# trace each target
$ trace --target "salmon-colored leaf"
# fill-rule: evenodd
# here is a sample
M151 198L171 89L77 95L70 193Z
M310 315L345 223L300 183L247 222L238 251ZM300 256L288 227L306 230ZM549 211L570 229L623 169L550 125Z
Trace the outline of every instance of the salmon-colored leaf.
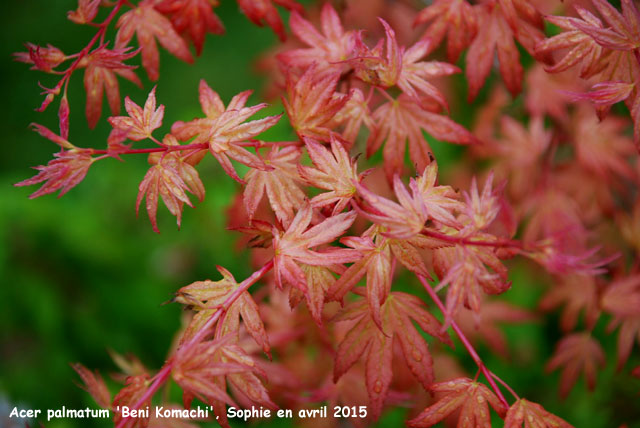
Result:
M297 147L287 147L283 149L273 147L264 161L273 169L265 170L251 169L245 176L246 185L243 196L244 204L250 219L252 219L265 193L266 193L270 204L279 221L286 227L291 223L295 214L295 209L303 204L306 195L297 184L302 181L298 173L297 167L302 151Z
M605 355L599 343L588 332L576 333L566 336L559 342L553 355L545 367L548 372L562 368L560 383L560 395L563 399L568 395L580 376L580 372L584 373L588 387L591 391L595 388L597 372L605 365Z
M505 428L525 428L529 427L550 428L573 428L573 426L560 418L546 411L543 407L536 403L531 402L525 399L519 399L510 407L506 415L504 425Z
M436 403L427 408L415 418L406 423L412 428L420 428L431 427L448 416L456 410L460 409L457 427L462 428L470 427L483 428L491 428L491 418L489 410L489 405L503 418L507 410L491 390L484 385L467 378L458 378L445 382L434 384L429 388L432 392L445 393Z
M413 376L427 389L433 380L433 362L426 342L413 325L414 320L423 331L449 344L448 335L441 333L440 323L424 308L424 304L417 297L399 292L391 292L381 307L382 330L377 326L372 317L366 301L362 299L348 305L337 316L336 321L349 320L356 322L341 342L337 351L334 369L334 382L343 375L364 355L366 385L370 400L370 409L374 418L379 417L393 376L392 369L393 343L396 339L400 344L407 365Z
M213 8L219 5L218 0L162 0L153 6L162 13L170 16L171 22L176 31L182 34L186 34L191 40L195 47L197 55L201 54L205 39L206 33L223 34L225 30L223 25L218 16L214 13Z
M148 96L143 109L132 101L129 97L125 97L125 106L128 116L114 116L109 118L109 122L115 130L111 132L115 132L119 135L125 135L129 139L136 141L142 140L151 137L153 131L161 126L164 113L164 105L160 105L156 110L156 100L155 91L156 87L154 87Z
M103 379L96 370L95 374L81 364L76 363L71 365L81 378L84 384L83 388L88 392L100 407L108 409L111 404L111 395Z
M263 22L270 26L283 42L286 38L285 29L277 10L273 4L274 3L284 7L289 10L295 11L299 13L303 12L303 7L294 0L236 0L241 9L252 22L258 26L262 26Z
M137 40L141 49L142 63L151 81L157 80L159 76L159 55L156 40L173 55L184 61L190 63L194 61L185 41L178 34L167 17L163 15L155 9L153 0L143 0L133 9L123 14L119 19L116 25L118 29L115 44L116 48L126 48L133 37L137 33Z
M430 50L440 45L446 34L447 38L447 54L450 62L456 62L463 50L469 46L477 31L477 21L475 9L465 0L435 0L432 4L423 9L417 16L414 22L414 26L426 23L430 23L422 38L430 43Z
M351 225L356 217L356 213L352 211L335 215L328 218L312 227L308 228L312 220L313 212L311 205L307 202L300 209L287 229L283 232L273 228L274 270L277 284L281 287L284 283L288 283L298 288L303 294L307 292L306 276L298 263L302 263L314 266L328 266L357 261L360 256L357 251L350 249L331 247L321 250L312 250L311 248L332 242L344 233Z
M237 181L243 183L230 162L230 158L250 167L265 170L270 169L259 156L249 151L239 144L255 137L271 127L280 119L281 115L273 116L268 116L262 119L245 122L249 118L268 105L260 104L250 107L244 107L252 91L246 91L234 96L226 108L218 94L209 87L205 81L201 79L199 87L200 102L206 117L194 119L188 122L177 121L171 126L172 133L179 141L186 141L194 138L193 143L207 143L211 153L220 163L227 174Z

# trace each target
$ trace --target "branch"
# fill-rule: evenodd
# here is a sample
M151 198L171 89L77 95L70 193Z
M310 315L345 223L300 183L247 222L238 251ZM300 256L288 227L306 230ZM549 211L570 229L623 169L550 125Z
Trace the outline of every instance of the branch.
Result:
M268 272L273 268L274 262L271 260L260 269L239 284L238 286L221 305L220 309L215 312L195 335L187 342L180 347L176 352L185 352L197 344L205 337L220 318L239 297ZM140 398L131 409L136 410L140 408L144 402L150 399L161 386L169 379L174 362L173 358L169 358L165 363L161 370L154 376L151 384ZM115 428L123 428L130 418L125 416Z
M120 155L125 154L137 154L169 152L187 150L194 150L207 149L210 145L207 143L194 143L196 144L180 145L162 145L162 147L139 149L134 149L119 151L114 154ZM91 155L109 155L113 152L108 149L89 149Z
M500 383L506 385L506 383L500 379L487 368L474 348L455 321L456 320L451 320L451 326L474 361L480 370L484 375L500 401L508 408L510 407L508 402L495 382L494 378L499 380ZM446 312L444 305L436 293L422 275L416 275L422 284L431 298L443 314ZM509 392L513 390L508 387Z

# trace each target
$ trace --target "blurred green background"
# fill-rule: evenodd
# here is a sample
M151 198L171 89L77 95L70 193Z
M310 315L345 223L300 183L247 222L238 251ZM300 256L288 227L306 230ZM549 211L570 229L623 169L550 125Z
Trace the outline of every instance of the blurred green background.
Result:
M90 396L73 384L77 377L68 363L80 362L105 374L116 370L106 350L136 354L148 368L160 367L181 318L178 305L163 305L176 289L198 279L218 277L214 265L226 266L239 279L249 274L246 254L230 251L234 234L225 230L225 213L238 187L210 158L198 169L208 192L205 201L194 209L186 207L181 231L163 206L159 210L160 236L152 232L145 211L135 218L136 190L146 171L146 157L128 157L125 164L109 159L95 164L84 181L61 199L49 195L30 201L28 197L37 187L17 188L12 184L32 176L31 166L46 164L57 147L28 129L29 122L37 122L57 130L56 102L44 114L33 111L41 101L37 82L53 87L57 79L10 60L12 52L23 50L22 43L53 44L68 53L79 51L95 30L72 24L65 19L66 11L75 7L75 1L24 0L4 3L1 52L3 105L0 117L4 149L0 165L0 428L13 405L29 408L79 408L94 404ZM560 334L554 317L543 321L505 328L512 345L513 359L507 363L480 346L480 352L490 368L509 382L521 395L538 402L579 427L603 428L640 420L640 403L634 413L628 403L639 403L640 381L630 381L627 373L614 374L615 338L604 334L605 319L596 328L608 353L608 367L599 377L598 391L588 394L582 379L566 401L559 401L556 389L558 374L545 375L542 368ZM192 67L162 52L157 102L167 105L163 127L154 134L160 137L174 120L187 120L201 114L197 100L198 81L203 77L227 102L236 92L261 88L265 81L254 72L256 56L277 42L271 31L251 25L232 1L225 1L217 11L227 29L226 36L208 36L203 54ZM80 72L71 83L71 141L82 147L103 147L110 128L106 121L107 107L96 130L88 131L84 114L84 93ZM542 291L538 279L529 277L523 269L516 269L507 299L532 309ZM140 69L144 90L121 79L121 92L142 105L152 85ZM46 427L109 426L108 422L56 420ZM401 425L405 410L388 411L378 426ZM459 154L433 142L443 168ZM284 122L266 136L268 140L292 138ZM468 125L473 106L453 113ZM456 352L465 367L474 372L473 363L459 348ZM270 108L270 114L283 112L279 104ZM260 101L255 94L250 104Z

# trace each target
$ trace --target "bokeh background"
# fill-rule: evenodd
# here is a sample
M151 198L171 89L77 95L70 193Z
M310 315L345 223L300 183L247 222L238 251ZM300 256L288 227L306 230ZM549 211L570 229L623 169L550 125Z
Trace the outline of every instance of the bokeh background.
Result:
M0 159L0 428L9 427L8 412L15 406L26 408L79 408L95 405L89 395L76 386L77 376L68 364L77 361L106 375L116 370L107 350L137 355L150 369L160 367L180 321L181 308L176 304L163 305L176 289L196 280L218 277L214 265L226 266L239 279L250 273L245 252L232 250L235 233L225 230L226 212L238 187L210 158L198 169L207 189L206 200L195 209L185 208L181 231L164 207L159 209L160 235L153 233L145 212L135 215L136 190L147 169L145 156L127 157L125 164L111 159L94 164L85 181L60 199L53 195L28 200L35 187L17 188L12 185L34 174L30 167L47 163L57 146L28 129L29 122L37 122L57 130L56 102L44 114L33 111L42 102L37 82L53 87L56 78L29 69L27 65L11 61L12 52L24 50L22 43L53 44L68 53L79 51L94 31L65 21L65 12L75 7L75 0L25 0L3 3L0 94L4 97L0 112L2 147ZM628 404L639 403L640 382L615 372L615 337L604 334L604 320L595 328L608 354L608 366L598 377L598 389L589 394L582 379L566 401L560 401L556 389L558 374L545 375L543 366L560 334L554 316L505 328L511 347L511 359L500 359L481 345L479 351L489 366L523 395L581 427L618 427L621 421L640 421L640 403L635 411ZM166 106L164 126L155 134L161 136L174 120L188 120L200 114L197 98L198 81L203 77L226 101L242 90L263 88L265 81L255 70L255 59L277 42L271 31L251 25L232 1L224 1L217 11L228 31L224 36L208 36L202 56L190 67L162 51L157 100ZM79 146L103 147L109 131L106 106L97 129L89 131L84 116L84 92L80 72L71 83L71 141ZM525 269L516 267L512 275L513 286L506 299L533 310L542 291L542 277L533 277ZM141 105L152 85L140 71L144 90L121 80L121 91ZM434 148L445 175L461 151L434 143ZM110 426L107 421L66 420L47 422L47 428ZM474 105L454 101L453 116L468 126ZM385 414L377 426L401 425L407 409L394 409ZM284 121L264 137L270 140L293 138ZM473 363L459 347L455 353L472 374ZM276 102L266 113L282 113L282 106ZM458 78L459 99L463 101L465 88ZM271 426L287 422L273 420L260 426ZM259 92L253 96L250 104L260 101Z

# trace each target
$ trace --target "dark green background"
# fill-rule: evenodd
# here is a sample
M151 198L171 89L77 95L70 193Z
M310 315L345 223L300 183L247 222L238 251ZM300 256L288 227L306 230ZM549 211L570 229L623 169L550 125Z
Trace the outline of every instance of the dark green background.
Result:
M127 157L125 164L110 159L94 164L84 182L60 199L50 195L33 200L27 198L37 187L15 188L12 184L32 176L31 166L47 163L57 146L29 130L28 124L35 121L56 130L57 101L43 114L33 110L41 101L37 80L50 87L58 80L11 60L11 52L23 50L22 42L51 43L69 53L79 50L95 31L66 21L65 12L75 6L75 1L23 0L4 4L1 53L2 63L0 130L2 137L0 174L0 427L3 422L3 407L49 408L93 406L91 398L74 384L77 377L68 363L80 362L105 374L116 370L105 350L136 354L150 368L160 367L173 335L179 325L180 309L177 305L161 305L178 288L198 279L218 277L214 265L226 266L239 279L249 274L246 254L230 250L234 234L225 230L225 211L238 187L210 158L198 169L208 192L205 201L194 209L186 207L181 231L163 206L159 210L160 235L154 234L143 211L137 220L134 209L137 187L146 171L146 157ZM559 402L556 389L558 374L545 375L542 368L560 335L554 317L539 322L505 328L512 344L513 360L506 362L479 348L489 367L510 383L521 395L538 402L579 427L603 428L640 420L640 410L631 410L630 403L639 403L640 381L630 381L627 372L614 374L615 338L603 334L604 319L596 330L608 352L608 365L594 394L587 393L582 379L566 401ZM256 56L277 41L270 30L252 26L233 2L228 0L217 10L228 31L223 37L208 36L203 54L192 67L162 52L157 101L166 105L164 126L154 134L160 138L174 120L187 120L200 114L197 96L198 79L204 78L226 101L241 90L261 88L264 82L254 71ZM110 128L106 122L107 106L96 130L88 131L84 114L84 93L80 72L71 83L71 142L82 147L103 147ZM513 276L514 287L506 298L532 308L542 291L540 278L533 279L520 267ZM140 69L144 90L121 80L121 91L141 105L152 85ZM460 154L434 143L443 170ZM283 122L265 136L265 140L290 139L292 134ZM401 424L405 410L388 411L379 426ZM468 124L473 106L456 102L455 117ZM101 426L97 421L88 424L71 420L56 420L47 427ZM473 362L457 347L461 362L473 373ZM283 112L279 103L268 110L270 114ZM406 288L418 290L407 276ZM254 94L250 104L260 101ZM460 99L466 95L461 84Z

